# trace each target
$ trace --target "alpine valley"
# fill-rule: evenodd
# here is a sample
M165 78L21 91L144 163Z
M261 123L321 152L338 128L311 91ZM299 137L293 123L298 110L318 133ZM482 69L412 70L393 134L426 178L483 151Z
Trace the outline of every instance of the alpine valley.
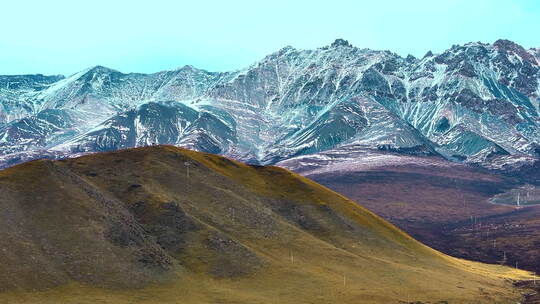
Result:
M216 153L254 164L272 164L303 155L317 155L326 151L342 151L343 157L376 151L419 156L430 156L504 172L516 173L536 166L540 153L540 49L526 49L508 40L499 40L492 44L474 43L454 46L440 54L427 53L423 58L403 57L389 51L380 51L353 47L346 40L338 39L330 45L313 50L300 50L287 46L247 68L232 72L209 72L189 66L153 74L123 73L98 65L68 77L35 75L0 76L0 167L6 167L35 158L59 158L87 153L158 144L170 144L205 152Z

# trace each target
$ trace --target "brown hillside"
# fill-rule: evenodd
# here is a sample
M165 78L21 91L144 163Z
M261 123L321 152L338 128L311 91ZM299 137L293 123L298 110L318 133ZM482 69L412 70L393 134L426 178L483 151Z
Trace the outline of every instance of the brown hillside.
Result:
M432 158L418 158L413 163L405 161L390 165L372 165L368 168L364 167L356 167L349 162L331 164L326 167L298 172L323 185L356 201L408 233L421 242L435 249L455 257L495 264L500 263L532 271L540 272L540 223L540 205L526 205L528 193L515 179L472 167L452 163ZM494 197L503 202L516 201L516 189L521 189L523 205L521 207L491 203ZM344 166L349 170L341 170ZM535 192L531 191L531 198Z
M11 303L340 303L398 303L420 301L424 303L506 303L519 300L520 295L508 279L527 278L527 273L509 268L469 262L448 257L421 244L382 219L351 201L307 179L281 168L250 166L221 157L168 146L155 146L86 156L62 161L33 161L0 171L0 222L3 228L0 232L0 302Z

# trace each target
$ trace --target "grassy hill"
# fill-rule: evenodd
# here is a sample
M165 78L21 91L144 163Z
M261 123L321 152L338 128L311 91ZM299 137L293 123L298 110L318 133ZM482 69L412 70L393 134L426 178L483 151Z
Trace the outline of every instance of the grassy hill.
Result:
M521 297L519 290L513 288L510 280L527 278L529 273L505 267L470 262L449 257L427 247L354 202L310 180L281 168L251 166L214 155L195 152L170 146L155 146L92 155L61 161L33 161L0 171L0 273L0 302L13 303L244 303L404 303L409 302L442 303L514 303Z

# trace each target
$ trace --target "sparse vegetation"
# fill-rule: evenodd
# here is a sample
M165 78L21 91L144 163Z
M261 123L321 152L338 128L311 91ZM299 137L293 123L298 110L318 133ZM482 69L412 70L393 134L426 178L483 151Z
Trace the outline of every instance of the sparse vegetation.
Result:
M516 261L521 269L540 272L540 262L537 258L540 253L540 205L533 205L537 198L536 188L532 185L522 186L516 179L475 168L451 164L435 167L424 164L419 160L415 165L404 165L384 166L368 170L342 173L338 171L308 176L316 181L358 202L410 234L415 238L435 249L456 257L493 264L501 264L515 267ZM520 192L521 207L516 206L516 201Z
M379 217L348 199L308 179L281 168L250 166L225 158L169 146L153 146L114 152L101 153L63 161L34 161L0 171L0 220L4 227L0 233L0 290L0 300L9 303L109 303L113 304L146 303L443 303L506 303L520 299L520 291L512 286L511 280L528 278L529 273L507 267L470 262L446 256L421 244ZM190 162L189 178L185 166L185 162Z

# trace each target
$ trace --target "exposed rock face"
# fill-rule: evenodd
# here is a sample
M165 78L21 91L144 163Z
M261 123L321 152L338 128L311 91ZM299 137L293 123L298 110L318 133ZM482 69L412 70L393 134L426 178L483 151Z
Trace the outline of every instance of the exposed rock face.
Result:
M429 52L420 60L411 56L403 58L391 52L355 48L344 39L338 39L329 46L313 50L302 50L286 47L243 70L224 73L213 73L186 66L180 69L152 74L126 74L98 66L65 78L57 76L0 76L0 167L39 155L57 157L73 154L163 143L184 146L203 151L223 154L254 163L272 163L295 156L320 152L345 145L410 153L438 154L448 159L496 168L517 167L534 162L538 155L540 136L539 102L540 98L540 53L537 48L528 50L508 40L499 40L492 44L476 43L455 46L440 54Z

